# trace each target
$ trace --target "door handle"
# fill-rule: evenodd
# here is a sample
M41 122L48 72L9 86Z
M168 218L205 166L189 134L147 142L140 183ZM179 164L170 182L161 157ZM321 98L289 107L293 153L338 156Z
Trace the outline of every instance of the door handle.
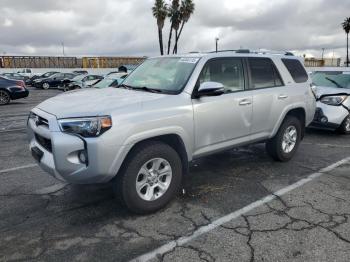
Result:
M243 99L239 101L239 105L241 106L250 105L252 102L248 99Z
M278 96L278 99L284 99L289 98L287 97L289 96L285 95L282 94Z

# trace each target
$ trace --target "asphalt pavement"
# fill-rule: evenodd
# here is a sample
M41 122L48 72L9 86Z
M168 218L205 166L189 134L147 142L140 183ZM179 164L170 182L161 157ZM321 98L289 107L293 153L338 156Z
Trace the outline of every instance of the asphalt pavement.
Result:
M57 90L39 90L31 89L29 98L16 101L0 108L0 261L143 261L147 260L154 261L350 261L350 137L327 131L308 130L295 158L287 163L274 162L266 153L262 144L238 148L191 162L190 174L185 180L183 192L164 209L152 215L140 216L131 214L115 200L109 184L80 186L61 183L52 178L37 166L28 149L25 127L29 110L40 102L62 92Z

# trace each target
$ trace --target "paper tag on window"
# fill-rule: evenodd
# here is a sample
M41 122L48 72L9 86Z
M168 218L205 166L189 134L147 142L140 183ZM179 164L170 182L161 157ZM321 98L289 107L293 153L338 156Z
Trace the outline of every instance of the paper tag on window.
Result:
M348 74L346 75L350 74L350 71L343 71L342 74Z
M199 58L182 58L177 62L186 63L193 63L193 64L198 62L199 60Z

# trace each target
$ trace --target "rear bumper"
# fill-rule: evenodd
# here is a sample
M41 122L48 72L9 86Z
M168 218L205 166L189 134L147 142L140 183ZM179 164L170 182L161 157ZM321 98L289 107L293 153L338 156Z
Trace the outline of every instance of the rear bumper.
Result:
M14 100L22 98L28 97L29 93L29 92L27 89L23 91L19 91L11 92L10 96L12 100Z

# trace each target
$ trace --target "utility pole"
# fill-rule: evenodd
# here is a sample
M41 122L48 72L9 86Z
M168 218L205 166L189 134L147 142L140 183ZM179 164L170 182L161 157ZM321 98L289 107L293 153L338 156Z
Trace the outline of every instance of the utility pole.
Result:
M324 54L325 48L322 48L322 61L324 58Z
M65 56L65 49L64 42L61 43L62 47L63 56Z
M218 43L219 39L217 36L215 39L216 48L216 52L218 52Z

